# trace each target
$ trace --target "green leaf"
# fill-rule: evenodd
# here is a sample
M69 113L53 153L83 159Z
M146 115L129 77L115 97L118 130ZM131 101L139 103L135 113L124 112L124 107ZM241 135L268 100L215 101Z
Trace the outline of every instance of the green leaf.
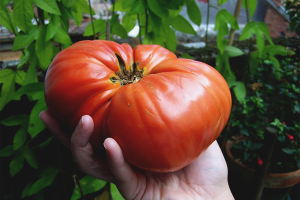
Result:
M127 13L126 12L122 19L122 23L121 21L123 27L124 27L128 34L135 26L137 21L137 15L130 15Z
M35 51L39 61L41 64L42 69L45 70L47 69L51 62L52 57L53 53L53 46L51 41L47 41L46 43L46 36L47 26L41 26L40 29L39 33L36 40L35 47Z
M190 55L187 53L183 53L182 58L191 59L193 60L194 58Z
M93 20L95 31L95 33L104 32L106 31L106 21L102 19L98 19L94 21ZM84 32L83 36L92 36L93 34L92 23L90 23L86 28Z
M171 51L175 52L177 44L177 38L174 30L168 26L164 26L165 40L166 42L165 43L167 48Z
M12 1L10 0L2 0L0 3L2 5L6 5Z
M79 12L80 11L81 11L87 14L90 14L90 8L87 1L85 0L76 0L77 7L81 9L77 11ZM95 15L95 12L93 8L92 9L92 15Z
M259 66L260 62L258 58L259 53L260 52L256 51L252 53L251 52L249 63L249 70L251 75L254 75L256 72Z
M247 23L244 28L241 35L240 35L239 39L240 41L248 39L252 37L255 33L255 25L256 27L255 21L250 21L252 22Z
M91 176L87 175L80 180L80 184L84 193L84 194L88 194L99 191L101 189L106 185L106 182L95 178ZM76 186L74 189L73 194L71 198L71 200L76 200L80 198L81 198L81 196L80 191L78 186L76 184Z
M33 0L36 5L40 8L47 12L58 15L61 15L61 13L56 2L56 0Z
M28 183L23 190L21 198L23 198L27 196L28 196L28 194L33 184L32 180L31 182Z
M11 31L15 34L17 34L17 32L18 32L13 18L13 14L6 6L1 3L0 6L0 24L4 27Z
M10 163L10 173L12 177L14 176L23 168L24 156L22 149L19 149L13 158Z
M138 14L144 11L146 7L144 0L137 0L135 4L133 4L135 5L131 7L129 12L127 13L132 14Z
M124 200L123 196L121 195L117 188L115 184L111 183L110 184L110 192L113 199L114 200Z
M38 163L33 152L32 152L30 148L26 147L24 150L24 156L26 159L26 160L30 166L36 169L38 169Z
M264 52L269 54L270 55L282 55L280 56L294 55L295 53L296 52L292 51L289 49L283 46L279 45L268 45L264 47Z
M225 50L224 52L230 57L235 57L243 55L244 53L242 50L236 47L232 46L227 46L226 45Z
M223 77L224 77L227 82L228 83L236 80L236 78L234 74L231 70L229 61L229 57L226 54L222 55L221 52L219 52L216 59L216 70L220 72Z
M34 44L33 47L33 51L29 59L29 65L26 75L25 79L24 84L25 85L32 83L38 82L37 72L36 67L38 67L38 59L35 53L34 48Z
M293 154L294 152L294 150L292 149L287 148L283 148L282 151L287 154Z
M80 3L79 5L76 1L76 3L72 5L71 9L71 13L74 19L74 21L77 27L79 27L82 21L83 17L82 8L80 8Z
M118 35L119 36L122 38L127 38L128 36L127 37L127 32L123 26L119 23L118 19L118 15L114 15L111 19L110 24L111 22L111 33L114 34Z
M223 37L229 33L229 32L227 24L223 22L222 21L219 25L219 27L217 37L217 45L221 54L223 54L228 43L228 40Z
M33 53L34 55L35 53L34 48L35 44L31 43L25 50L25 54L21 59L17 67L17 69L21 69L29 60Z
M218 0L218 4L219 6L227 2L229 0Z
M196 25L200 26L201 22L201 12L198 6L195 1L196 0L185 0L185 1L187 8L187 12L189 17L191 21L195 23Z
M270 36L269 30L267 25L263 22L257 22L256 24L258 29L264 34L271 45L275 45L274 44Z
M14 97L19 97L24 94L26 94L30 97L28 99L37 100L37 103L36 103L31 111L29 120L29 124L28 131L32 138L36 137L45 127L44 123L43 123L39 117L39 113L43 110L47 109L44 96L44 84L43 82L40 82L36 83L32 83L24 86L19 89L15 92Z
M246 89L245 85L241 82L237 81L235 84L235 87L233 89L235 95L237 99L241 104L243 100L244 100L246 96Z
M37 36L38 36L39 30L38 26L35 25L31 27L30 31L26 34L22 32L19 33L15 38L13 45L13 51L23 48L30 44L35 40L36 40Z
M30 30L30 28L32 25L31 20L33 19L34 13L33 4L31 1L25 0L14 0L13 3L13 14L16 25L23 31L26 33Z
M6 157L10 156L14 154L13 146L12 145L8 145L10 146L7 146L1 150L0 151L0 157Z
M249 9L250 17L251 19L253 16L253 15L255 12L257 5L257 0L243 0L242 3L242 4L245 9L247 8ZM247 5L246 7L246 3L247 1Z
M68 44L68 45L72 44L71 38L69 36L61 27L59 27L53 39L54 39L54 41L64 44Z
M74 3L76 0L62 0L63 5L67 7L71 7Z
M265 44L265 39L262 32L261 31L257 26L255 30L256 32L256 41L258 49L259 52L263 52L263 51Z
M52 184L55 179L56 176L58 172L58 170L54 169L48 169L43 171L45 172L43 173L41 178L34 183L31 187L28 193L28 196L35 194L43 189L48 186Z
M49 143L50 145L50 143L54 137L53 135L52 137L50 137L45 141L39 144L39 148L42 149L44 149Z
M60 22L60 17L59 15L51 14L49 24L47 25L46 40L47 41L48 41L52 38L54 37L54 36L57 32L59 28Z
M233 15L229 13L226 9L223 9L218 12L219 14L220 12L221 17L224 17L224 20L230 24L231 28L235 30L239 30L239 26L237 22L237 21Z
M15 83L22 85L25 78L26 73L23 71L18 71L20 70L14 71L10 69L3 69L5 70L0 70L0 83L4 83L2 85L0 100L0 112L4 107L12 98L13 94L15 91ZM14 99L17 100L19 99Z
M179 15L178 15L174 18L170 19L170 23L173 28L184 33L186 33L196 35L196 33L192 26L183 16Z
M165 7L161 6L159 1L157 0L147 0L147 3L151 11L157 15L162 18L167 18L168 16L168 11Z

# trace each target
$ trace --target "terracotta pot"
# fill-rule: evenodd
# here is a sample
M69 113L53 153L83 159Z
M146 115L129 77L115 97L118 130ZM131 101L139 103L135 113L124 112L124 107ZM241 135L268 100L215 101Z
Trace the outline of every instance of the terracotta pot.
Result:
M265 186L263 187L270 188L283 188L290 187L300 182L300 169L296 170L297 171L286 173L269 173L265 179ZM243 180L249 183L252 181L255 170L246 166L240 162L235 159L231 153L230 149L233 145L233 141L228 140L226 144L225 151L225 155L227 162L228 167L230 171L234 173L238 177Z

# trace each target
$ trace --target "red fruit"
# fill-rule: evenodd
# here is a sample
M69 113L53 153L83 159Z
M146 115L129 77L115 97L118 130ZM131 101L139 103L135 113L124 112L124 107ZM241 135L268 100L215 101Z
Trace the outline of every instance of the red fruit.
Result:
M261 166L263 165L263 162L259 156L258 158L258 165Z
M287 137L291 140L293 140L295 138L291 135L287 134Z

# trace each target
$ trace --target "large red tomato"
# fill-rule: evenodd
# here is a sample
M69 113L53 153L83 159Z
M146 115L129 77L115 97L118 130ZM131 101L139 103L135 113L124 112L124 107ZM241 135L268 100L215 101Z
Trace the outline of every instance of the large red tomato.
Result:
M186 59L177 58L172 52L158 45L139 45L133 49L127 44L119 44L109 41L93 40L95 41L81 41L60 52L54 59L47 72L45 83L45 96L48 109L57 119L66 124L74 130L82 115L91 115L95 124L95 129L90 141L95 148L101 149L105 138L110 137L114 138L120 146L126 159L132 164L143 169L160 172L166 172L178 170L191 163L217 138L224 127L229 117L231 108L231 95L227 83L215 69L204 63Z

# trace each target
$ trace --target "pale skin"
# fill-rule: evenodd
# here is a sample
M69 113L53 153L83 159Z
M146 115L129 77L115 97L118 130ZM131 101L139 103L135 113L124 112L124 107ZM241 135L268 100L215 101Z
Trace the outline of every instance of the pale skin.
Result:
M164 173L158 173L137 169L131 166L124 158L121 149L116 141L112 138L108 138L103 142L106 149L107 156L107 160L102 160L97 157L89 141L89 139L93 131L94 125L92 118L87 115L83 116L73 134L67 133L61 124L51 115L49 111L41 111L40 117L52 134L61 142L72 151L75 160L81 170L86 173L96 178L114 183L125 199L134 199L157 200L161 199L168 200L176 199L193 200L209 200L213 199L228 200L234 199L228 185L227 176L228 175L226 162L220 149L216 141L191 164L176 172Z

